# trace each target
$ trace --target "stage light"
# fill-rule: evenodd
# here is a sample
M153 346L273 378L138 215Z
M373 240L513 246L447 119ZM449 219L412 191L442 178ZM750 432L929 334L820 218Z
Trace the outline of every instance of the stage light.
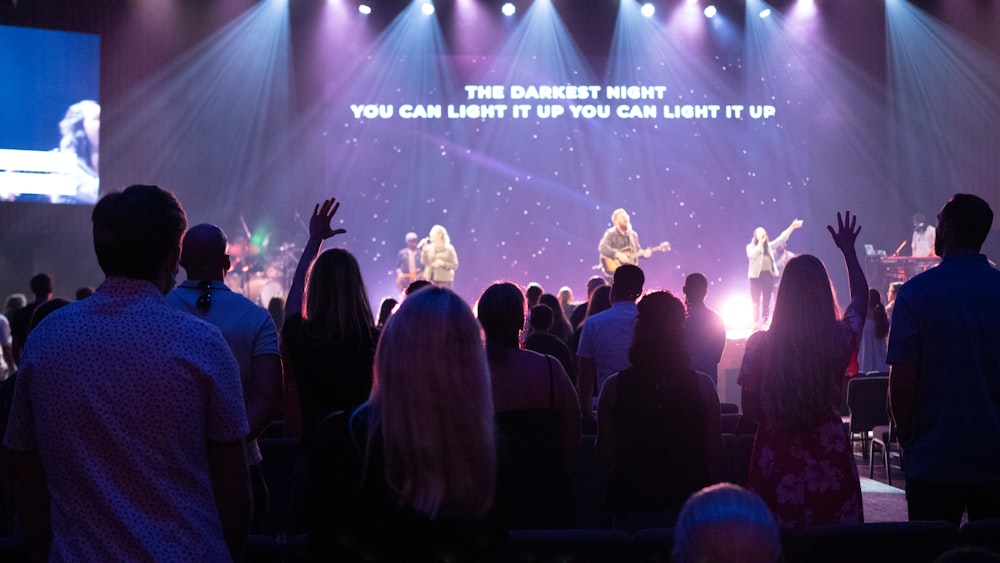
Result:
M704 13L706 17L710 18L714 17L717 13L717 8L713 5L709 5L704 9Z
M425 2L421 7L422 12L426 15L430 16L430 15L434 14L435 10L434 5L430 2Z
M771 14L771 9L769 8L765 8L759 12L759 17L763 19L769 17Z
M501 10L504 15L509 17L514 15L516 11L516 7L512 3L508 2L503 5Z
M653 16L655 12L655 6L650 3L646 3L642 5L641 11L642 15L648 18Z
M371 7L366 4L360 4L358 7L359 14L360 13L364 15L370 15L372 11Z

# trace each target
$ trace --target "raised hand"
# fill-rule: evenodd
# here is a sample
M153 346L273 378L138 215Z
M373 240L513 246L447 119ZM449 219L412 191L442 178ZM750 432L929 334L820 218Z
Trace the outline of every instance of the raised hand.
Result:
M845 211L843 217L840 212L837 213L838 225L836 232L831 225L826 226L829 232L830 232L837 247L846 252L853 251L857 237L861 230L861 226L856 226L856 215L852 215L850 211Z
M346 229L341 228L337 229L332 229L330 224L334 216L337 212L340 206L340 202L337 202L335 198L330 198L315 206L309 224L309 230L310 238L316 238L323 240L339 234L346 233Z

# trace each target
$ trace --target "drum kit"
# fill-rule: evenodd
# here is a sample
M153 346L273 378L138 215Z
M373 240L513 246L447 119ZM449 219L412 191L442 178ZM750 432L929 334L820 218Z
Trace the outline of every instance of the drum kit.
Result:
M241 294L266 309L273 298L285 298L287 290L290 286L298 259L295 251L296 245L292 243L281 244L276 250L268 252L242 238L230 242L228 250L232 266L225 278L226 285L233 291Z

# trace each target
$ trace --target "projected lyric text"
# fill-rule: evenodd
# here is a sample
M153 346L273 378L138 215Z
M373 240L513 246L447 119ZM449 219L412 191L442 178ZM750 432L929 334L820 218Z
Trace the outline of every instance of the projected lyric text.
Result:
M350 111L356 120L394 119L473 119L480 120L533 119L540 120L563 119L606 120L613 119L678 120L762 120L776 117L776 106L764 104L681 104L668 102L668 87L659 85L465 85L461 95L464 103L359 103L350 105Z

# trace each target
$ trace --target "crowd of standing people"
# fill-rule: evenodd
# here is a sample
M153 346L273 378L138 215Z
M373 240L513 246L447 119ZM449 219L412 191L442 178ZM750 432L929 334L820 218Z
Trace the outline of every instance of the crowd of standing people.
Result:
M425 242L408 235L409 252L400 254L401 281L421 263L428 275L405 286L405 295L373 314L358 261L344 248L322 249L324 242L346 232L332 225L341 203L332 198L316 204L284 311L268 312L225 286L227 236L214 224L188 226L180 201L160 187L139 185L105 195L93 211L94 249L106 279L92 294L72 303L54 301L48 275L31 280L35 300L10 316L10 343L0 323L4 362L15 374L3 385L5 487L33 558L56 560L239 560L247 534L259 529L270 497L256 441L276 418L300 441L293 479L294 506L316 560L491 560L511 529L575 527L578 497L570 475L584 435L609 476L603 502L610 527L628 530L677 525L676 561L703 560L696 552L719 554L731 529L740 529L747 553L761 561L780 560L779 530L864 522L860 483L851 443L839 411L844 376L854 356L890 367L890 406L905 460L910 519L997 518L1000 510L1000 275L979 252L994 219L987 203L974 195L958 194L940 212L934 245L943 262L898 288L889 314L866 280L854 246L861 228L850 211L827 228L846 265L852 302L841 311L825 265L812 255L795 256L784 265L772 316L764 299L757 319L767 326L749 338L739 375L744 419L757 426L745 488L721 484L723 449L717 368L727 339L720 317L704 305L709 283L700 273L687 276L683 301L669 291L647 288L641 267L618 263L609 286L600 276L588 282L588 303L571 307L572 297L502 281L489 285L471 306L450 288L458 262L444 227L434 226ZM751 280L774 271L773 246L804 225L796 219L774 242L758 231L747 248ZM719 506L728 509L709 537L701 526ZM976 440L955 440L975 422ZM181 266L188 279L174 283Z

